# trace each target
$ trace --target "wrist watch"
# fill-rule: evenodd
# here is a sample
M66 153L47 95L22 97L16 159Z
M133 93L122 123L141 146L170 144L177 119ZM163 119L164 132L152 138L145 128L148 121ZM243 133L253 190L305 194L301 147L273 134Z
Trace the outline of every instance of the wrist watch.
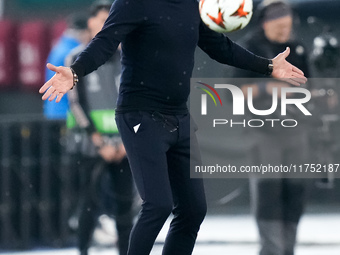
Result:
M71 90L76 86L79 81L78 75L76 73L73 69L74 68L70 67L71 73L72 71L73 79L73 85L71 89L69 90Z
M269 60L269 63L267 69L266 75L268 76L272 76L271 75L273 71L273 62L270 58Z

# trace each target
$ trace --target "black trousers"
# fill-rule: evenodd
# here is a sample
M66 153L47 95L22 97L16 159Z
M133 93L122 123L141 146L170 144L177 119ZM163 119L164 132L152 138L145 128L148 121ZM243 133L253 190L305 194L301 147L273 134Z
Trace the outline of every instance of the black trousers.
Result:
M299 221L303 213L306 203L309 186L308 180L299 178L281 178L277 175L278 178L252 178L250 181L252 202L261 241L261 248L260 255L294 255L294 251ZM257 142L253 154L254 158L253 161L255 165L265 164L264 165L278 166L282 165L287 166L291 164L299 165L308 162L308 142L307 135L304 131L298 130L298 131L286 134L278 133L276 135L257 132L255 137Z
M85 180L83 184L83 195L81 203L81 210L78 227L78 247L82 255L86 254L91 242L93 233L96 226L98 217L104 212L115 219L118 238L118 247L120 255L126 255L128 247L129 237L133 224L133 204L135 195L132 177L127 158L123 159L120 163L105 163L102 159L94 158L84 158L81 162L81 170L85 176Z
M138 220L134 226L130 236L129 255L146 255L150 253L157 235L171 212L175 215L170 226L163 250L163 255L187 255L191 254L195 243L198 231L206 213L206 203L202 179L190 179L190 160L200 163L200 155L196 138L194 132L190 132L190 115L163 115L157 112L129 112L116 115L116 121L126 149L136 186L143 201Z

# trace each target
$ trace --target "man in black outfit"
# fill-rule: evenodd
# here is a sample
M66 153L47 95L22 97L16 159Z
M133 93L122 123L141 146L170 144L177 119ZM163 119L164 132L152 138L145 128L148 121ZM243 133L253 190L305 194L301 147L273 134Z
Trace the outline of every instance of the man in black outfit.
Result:
M118 96L119 79L121 70L120 55L118 50L106 63L86 77L79 78L79 86L75 87L68 95L70 110L67 117L67 125L70 133L76 133L75 137L69 134L69 139L81 136L81 141L74 141L78 146L82 156L80 164L81 179L83 179L80 206L81 211L79 218L77 234L78 240L78 248L81 255L87 255L97 221L100 215L104 213L115 219L118 239L118 249L120 255L127 255L129 237L133 223L133 214L134 190L132 176L127 158L125 149L123 145L114 120L115 114L115 102ZM106 0L98 0L92 5L87 25L92 38L100 31L109 14L111 3ZM86 46L83 44L72 51L66 61L66 65L71 65Z
M58 73L40 89L40 93L46 92L43 99L60 101L63 95L73 87L77 78L90 73L110 58L120 43L122 44L122 71L121 84L117 103L116 118L119 130L126 149L134 179L139 193L143 201L141 213L130 235L129 255L145 255L150 253L156 237L170 213L174 215L163 249L163 255L187 255L192 253L199 228L206 212L206 204L202 179L190 179L190 160L200 166L200 153L186 104L190 89L190 79L194 63L194 53L197 45L213 58L220 62L262 73L273 73L275 77L289 78L292 83L305 82L304 73L284 60L290 54L288 49L282 54L271 60L257 56L239 46L221 34L212 31L202 23L199 15L198 2L194 0L116 0L111 8L110 14L102 30L69 68L48 66Z
M293 255L296 239L297 227L306 202L307 182L303 179L285 178L278 174L276 178L250 178L252 202L261 241L261 248L260 255ZM260 5L257 13L259 20L259 29L255 30L245 38L244 45L254 53L271 58L289 46L292 53L287 57L288 61L301 69L308 78L309 71L306 47L297 40L292 38L293 15L290 6L282 0L265 0ZM287 166L291 164L300 165L308 162L308 135L298 110L287 108L287 114L284 119L296 119L300 122L296 128L284 128L280 126L271 127L251 128L249 134L255 142L252 152L253 164L256 165ZM244 84L240 87L246 96L248 88L253 88L254 108L259 109L270 109L273 100L272 95L273 88L278 88L278 95L280 99L280 89L284 87L291 87L288 83L271 79L257 79L258 83ZM234 77L241 78L259 78L264 77L254 72L239 69L234 72ZM252 118L277 119L282 119L280 103L278 103L277 110L269 116L252 116ZM289 99L294 95L288 95Z

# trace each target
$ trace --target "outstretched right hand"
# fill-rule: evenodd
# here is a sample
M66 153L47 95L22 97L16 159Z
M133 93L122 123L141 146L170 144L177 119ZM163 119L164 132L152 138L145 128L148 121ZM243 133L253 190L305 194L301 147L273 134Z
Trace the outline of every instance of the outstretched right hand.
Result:
M40 88L39 93L45 93L42 97L43 100L49 99L47 100L52 101L55 99L58 104L64 95L65 94L71 89L73 88L73 74L70 68L61 66L57 67L49 63L48 63L46 67L52 71L56 72L56 74Z

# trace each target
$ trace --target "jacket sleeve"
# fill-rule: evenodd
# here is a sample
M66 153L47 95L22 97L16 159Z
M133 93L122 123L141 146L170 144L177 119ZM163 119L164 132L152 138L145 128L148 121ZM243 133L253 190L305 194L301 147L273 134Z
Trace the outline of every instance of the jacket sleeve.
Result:
M144 20L142 13L143 13L143 0L115 0L110 11L109 16L102 29L92 40L84 51L79 56L75 62L71 66L80 78L90 73L106 62L115 52L120 42L123 42L127 35L137 28Z
M235 43L223 34L215 32L210 29L201 21L199 33L199 39L198 46L213 59L223 64L227 64L236 67L264 74L267 73L268 69L269 59L258 56L252 53L239 45Z

